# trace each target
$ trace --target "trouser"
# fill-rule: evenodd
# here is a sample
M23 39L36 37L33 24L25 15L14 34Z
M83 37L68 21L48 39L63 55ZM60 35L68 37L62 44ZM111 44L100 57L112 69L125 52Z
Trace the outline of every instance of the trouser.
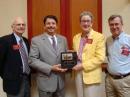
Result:
M30 97L30 86L29 79L27 75L23 75L23 78L20 90L18 94L16 95L7 94L7 97Z
M102 92L101 85L102 84L93 84L87 85L83 83L83 79L82 72L81 72L77 73L77 74L75 78L76 83L77 97L101 97Z
M130 97L130 75L127 76L123 78L117 79L112 78L108 73L105 80L106 94L106 96L109 97Z
M63 88L62 90L59 90L54 92L50 92L39 90L39 97L66 97L64 96L65 92Z

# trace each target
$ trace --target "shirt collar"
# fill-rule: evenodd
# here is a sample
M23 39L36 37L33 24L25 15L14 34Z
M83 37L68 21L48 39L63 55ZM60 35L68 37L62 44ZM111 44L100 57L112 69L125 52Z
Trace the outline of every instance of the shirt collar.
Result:
M121 38L124 34L124 32L121 32L119 36L117 37L116 38L112 36L113 41L114 40L117 40Z
M13 33L16 39L16 40L18 44L21 38L22 40L22 37L20 37L15 33Z
M92 37L94 33L92 32L95 31L91 28L89 32L89 33L86 34L85 38L91 38ZM81 39L82 37L82 32L81 34Z
M47 34L47 37L50 38L54 37L56 40L56 35L50 36L52 35Z

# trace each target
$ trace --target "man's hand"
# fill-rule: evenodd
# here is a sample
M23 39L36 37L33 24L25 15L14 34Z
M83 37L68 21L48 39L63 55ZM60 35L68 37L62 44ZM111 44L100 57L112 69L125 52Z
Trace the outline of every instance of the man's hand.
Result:
M61 68L61 64L57 64L52 66L52 71L59 72L66 72L68 70L66 68L62 69L64 68Z

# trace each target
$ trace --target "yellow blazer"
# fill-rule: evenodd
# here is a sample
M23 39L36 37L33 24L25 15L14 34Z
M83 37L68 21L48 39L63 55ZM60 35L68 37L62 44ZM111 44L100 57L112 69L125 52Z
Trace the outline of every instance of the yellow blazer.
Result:
M82 71L83 75L83 80L84 84L90 84L97 83L101 83L101 81L102 77L101 79L102 74L101 63L103 63L105 59L105 40L104 36L100 33L97 32L93 30L91 30L88 36L88 39L93 40L89 43L86 43L84 48L83 49L82 57L83 73ZM73 49L78 52L81 36L81 33L80 33L76 35L75 35L73 39Z

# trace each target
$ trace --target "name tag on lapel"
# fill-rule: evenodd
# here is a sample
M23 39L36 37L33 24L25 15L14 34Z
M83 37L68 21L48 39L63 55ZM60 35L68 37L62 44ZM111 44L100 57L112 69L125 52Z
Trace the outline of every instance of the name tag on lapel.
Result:
M17 44L12 46L13 48L13 50L19 50L20 49L20 45Z
M86 43L91 44L92 44L93 40L94 39L86 39Z

